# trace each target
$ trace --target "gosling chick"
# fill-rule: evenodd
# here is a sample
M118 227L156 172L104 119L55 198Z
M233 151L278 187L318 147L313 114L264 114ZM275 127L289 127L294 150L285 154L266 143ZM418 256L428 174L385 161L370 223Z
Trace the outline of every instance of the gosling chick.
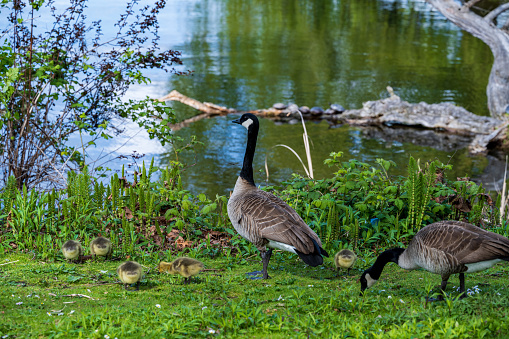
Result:
M189 284L190 280L189 278L198 274L204 267L203 263L195 259L184 257L175 259L173 262L168 263L168 262L161 261L158 266L159 273L166 272L169 274L178 274L184 277L184 284Z
M348 249L343 249L336 254L334 258L334 262L336 267L339 272L340 267L341 268L347 269L347 273L349 276L349 271L356 261L357 257L355 253L352 251Z
M82 261L83 249L79 241L71 240L67 240L63 245L61 249L62 252L64 256L67 260L77 260L80 262Z
M110 240L104 237L98 237L94 239L93 239L90 244L90 251L93 259L97 256L104 256L107 258L111 259L112 253L112 245Z
M117 273L119 278L124 285L124 287L127 291L127 285L136 283L136 290L139 290L139 285L142 278L143 272L142 267L139 263L132 261L127 261L120 265L117 269Z

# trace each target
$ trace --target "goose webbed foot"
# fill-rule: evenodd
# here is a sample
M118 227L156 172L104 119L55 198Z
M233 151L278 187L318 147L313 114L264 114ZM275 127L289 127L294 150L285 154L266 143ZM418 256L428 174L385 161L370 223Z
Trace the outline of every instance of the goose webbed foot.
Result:
M432 302L443 301L444 299L443 295L441 294L436 297L438 298L428 297L426 298L427 302Z
M261 271L252 271L254 272L250 272L246 273L248 279L253 280L258 280L262 279L263 272Z

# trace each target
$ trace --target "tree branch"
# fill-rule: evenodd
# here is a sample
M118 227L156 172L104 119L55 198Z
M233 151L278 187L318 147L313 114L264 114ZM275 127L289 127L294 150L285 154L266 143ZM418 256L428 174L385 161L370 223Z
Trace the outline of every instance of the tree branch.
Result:
M489 13L484 17L484 20L491 23L494 19L504 12L508 10L509 10L509 3L506 3L498 7Z
M466 11L470 9L473 6L480 1L482 0L471 0L467 2L462 6L461 10L464 11Z

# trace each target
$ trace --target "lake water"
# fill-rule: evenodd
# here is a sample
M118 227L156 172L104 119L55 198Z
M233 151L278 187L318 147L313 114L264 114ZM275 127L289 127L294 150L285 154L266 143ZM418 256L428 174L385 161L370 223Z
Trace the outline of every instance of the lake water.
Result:
M388 97L386 88L389 84L401 98L410 102L452 102L480 115L488 115L485 92L492 59L491 51L479 40L461 31L422 1L299 1L293 0L272 2L235 0L231 1L194 1L170 2L168 10L180 13L178 28L186 37L185 41L169 46L184 53L185 66L195 72L189 77L170 77L166 88L168 92L173 89L193 98L239 109L267 108L277 102L326 107L331 103L338 103L349 109L360 108L363 102ZM355 159L373 164L377 158L394 160L398 166L393 173L405 173L410 154L424 161L437 159L455 165L451 177L468 175L479 179L487 167L492 168L502 165L493 158L473 157L463 148L437 149L430 145L429 136L417 134L408 142L381 135L375 131L345 126L331 129L326 122L317 123L309 122L306 126L313 144L312 155L316 178L330 176L333 170L322 164L331 151L343 151L345 159ZM198 121L177 134L183 137L197 136L205 145L197 150L195 165L185 170L183 183L194 192L225 193L232 189L243 159L246 137L244 129L230 122L233 116ZM299 162L287 149L273 145L286 143L304 157L301 125L282 125L269 120L262 120L254 167L256 183L265 184L264 166L266 157L270 175L269 183L276 183L289 177L293 172L305 174ZM181 117L189 117L197 112L179 103L170 103ZM193 163L194 156L183 157L186 162Z
M447 21L423 1L344 0L340 1L287 0L275 1L243 0L170 0L161 15L161 47L183 51L184 69L193 70L192 76L178 76L152 71L152 85L133 87L128 93L128 98L160 97L175 89L192 98L242 110L270 107L277 102L326 107L331 103L338 103L349 109L360 108L363 102L388 97L386 87L391 86L402 99L411 102L452 102L480 115L488 115L485 92L492 61L492 54L487 46ZM306 127L312 141L311 151L316 179L330 176L333 170L322 164L331 152L344 151L344 160L355 159L375 165L376 157L396 161L397 167L393 174L404 174L410 155L425 161L437 159L455 165L451 177L468 175L490 184L502 177L504 165L493 157L471 156L454 138L435 141L434 136L422 131L384 131L344 126L331 127L325 122L307 122ZM204 145L197 148L196 154L180 154L179 159L188 165L183 174L183 185L195 193L204 192L212 197L232 190L242 162L246 139L246 130L230 122L236 117L228 116L202 120L174 133L186 139L195 134ZM270 172L269 183L274 184L290 177L291 173L305 174L299 161L286 149L274 145L287 144L304 157L301 125L282 124L262 118L254 165L255 182L265 184L265 158ZM90 156L111 152L111 157L134 151L156 157L158 163L162 165L175 156L170 147L163 147L131 124L124 123L128 135L99 146ZM103 20L105 36L122 8L120 2L103 2L90 0L91 18ZM179 103L168 102L182 120L198 112ZM112 162L109 167L118 167L118 162Z

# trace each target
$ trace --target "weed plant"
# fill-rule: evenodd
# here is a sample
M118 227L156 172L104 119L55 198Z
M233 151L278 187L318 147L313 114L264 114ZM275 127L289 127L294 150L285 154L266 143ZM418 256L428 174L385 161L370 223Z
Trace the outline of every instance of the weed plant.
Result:
M53 257L65 240L78 239L87 245L90 239L98 235L109 237L121 256L164 251L204 251L213 257L220 254L241 252L248 256L256 253L254 246L244 240L233 230L226 211L227 197L218 195L212 199L203 194L194 195L183 189L180 176L181 165L174 161L166 168L156 168L152 162L147 168L144 162L139 174L135 171L133 181L128 183L123 168L120 176L114 173L107 185L90 177L86 167L82 173L68 172L67 189L46 192L17 187L12 177L0 193L0 254L12 250L33 251L42 258ZM469 221L490 230L507 236L507 222L498 224L501 199L493 200L482 187L465 179L449 181L444 176L449 167L437 162L422 165L410 157L407 178L389 176L393 162L378 158L376 167L354 160L340 162L341 153L331 153L331 158L324 162L337 169L331 178L315 180L295 175L280 187L264 187L289 203L318 234L327 249L332 252L346 247L377 251L390 246L404 246L422 226L440 220L453 219Z

